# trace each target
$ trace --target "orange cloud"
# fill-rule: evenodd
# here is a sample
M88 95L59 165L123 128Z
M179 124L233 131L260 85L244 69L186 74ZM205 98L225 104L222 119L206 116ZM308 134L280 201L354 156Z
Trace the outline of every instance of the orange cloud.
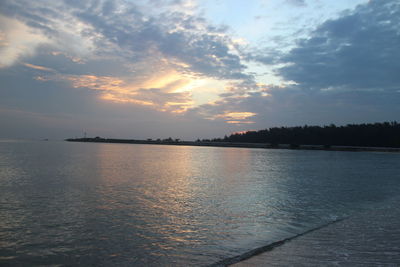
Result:
M118 97L113 94L107 93L103 94L102 94L100 98L104 100L106 100L118 103L131 103L139 105L148 106L154 106L154 103L147 101L143 101L130 98L124 98Z
M189 80L184 78L180 74L173 70L169 70L161 72L155 73L150 77L146 77L148 78L142 83L138 85L139 87L144 88L165 88L165 90L169 91L173 91L189 82Z
M76 75L72 76L66 76L65 79L71 82L73 87L76 88L84 87L96 90L111 91L119 91L119 92L124 90L123 85L124 85L124 81L120 79L108 76L83 75Z
M243 131L238 131L231 133L234 134L246 134L247 133L257 131L255 130L247 130Z
M252 121L233 121L229 120L231 121L226 121L226 123L231 124L238 124L236 125L243 124L252 124L256 122Z
M214 116L213 119L221 119L225 120L226 123L231 124L251 124L256 122L249 120L248 119L258 114L251 112L225 112L225 113Z
M185 100L187 101L175 102L167 102L166 105L167 108L171 109L171 112L174 113L183 113L185 112L194 105L194 101L192 101L189 99Z
M117 103L131 103L131 104L147 106L163 112L181 113L185 112L188 108L192 107L194 103L192 100L191 93L186 91L178 92L180 88L187 85L188 81L184 79L176 79L176 77L164 76L160 79L156 81L155 85L163 87L157 88L149 83L150 88L139 88L136 86L130 85L125 81L121 79L108 76L82 75L69 76L64 76L63 79L71 82L74 88L89 88L89 89L102 91L100 97L102 100L111 101Z
M218 94L223 92L227 81L217 80L210 78L200 77L193 73L182 73L172 68L165 62L162 59L156 70L148 71L146 66L129 66L133 69L138 68L136 75L129 77L119 77L91 75L65 75L61 74L47 75L42 75L35 78L40 81L59 80L70 82L73 88L86 88L98 91L100 99L116 103L128 103L145 106L164 112L179 113L183 113L197 105L203 104L218 99ZM43 70L45 70L45 67L30 64L26 64L27 67ZM238 120L237 115L227 120ZM62 52L50 52L54 55L58 55Z
M246 120L246 119L254 116L258 114L251 112L227 112L223 114L216 115L215 118L223 118L229 120Z
M39 65L35 65L27 63L24 63L23 65L29 68L30 68L43 71L52 72L56 72L53 69L45 67Z

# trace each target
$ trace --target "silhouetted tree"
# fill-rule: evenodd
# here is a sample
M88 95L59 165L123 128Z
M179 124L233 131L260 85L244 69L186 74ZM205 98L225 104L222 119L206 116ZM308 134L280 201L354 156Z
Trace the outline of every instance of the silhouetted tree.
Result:
M300 145L322 145L328 148L333 145L342 146L392 147L400 147L400 124L395 121L389 122L367 124L350 124L343 126L337 126L333 124L326 126L309 126L309 125L293 127L277 127L256 131L250 131L243 133L239 133L233 134L228 137L226 136L222 139L213 139L212 141L262 143L268 143L274 146L278 146L278 144L289 144L293 147Z

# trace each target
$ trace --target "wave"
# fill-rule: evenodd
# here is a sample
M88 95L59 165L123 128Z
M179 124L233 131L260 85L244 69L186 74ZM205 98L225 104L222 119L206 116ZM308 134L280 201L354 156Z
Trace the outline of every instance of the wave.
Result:
M213 267L228 266L248 259L259 254L273 250L273 249L282 245L290 241L300 237L328 226L344 220L348 218L349 217L345 217L343 218L337 219L311 229L293 236L277 241L274 242L251 250L239 255L221 260L208 266Z

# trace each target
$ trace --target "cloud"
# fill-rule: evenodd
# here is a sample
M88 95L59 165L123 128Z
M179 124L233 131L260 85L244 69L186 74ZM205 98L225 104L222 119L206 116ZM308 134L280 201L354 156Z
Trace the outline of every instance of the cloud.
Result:
M54 72L54 70L53 69L42 66L26 63L23 64L23 65L29 68L42 71L49 72Z
M305 1L306 0L286 0L286 4L287 3L291 5L299 7L303 7L307 5Z
M71 82L74 88L87 88L95 90L106 91L121 91L123 90L122 86L124 82L120 79L108 76L83 75L71 75L69 76L64 76L54 77L57 78L67 80Z
M249 118L253 117L258 114L251 112L226 112L223 114L219 114L213 117L215 118L212 119L216 119L220 118L224 119L226 123L233 124L251 124L255 122L249 120Z
M132 85L123 80L115 77L109 76L83 75L65 75L55 74L46 76L44 75L36 76L35 79L39 81L62 81L70 83L70 86L74 88L84 88L96 91L99 95L100 99L114 102L115 103L129 103L141 106L147 106L165 112L180 113L184 112L189 108L193 106L192 96L190 92L186 91L179 91L183 86L188 84L187 80L169 76L157 80L149 81L141 85L158 85L160 88L141 88L140 84ZM24 64L34 69L43 70L43 67L29 64Z
M43 65L54 70L55 74L35 76L38 81L68 81L75 88L85 88L103 91L99 98L116 102L126 102L151 106L159 110L175 112L185 110L193 106L193 96L198 94L187 92L188 84L198 80L233 81L252 81L254 76L245 73L246 67L241 61L240 45L228 35L226 27L219 27L211 25L203 18L192 12L196 7L195 1L157 1L160 8L154 9L153 3L122 1L71 1L57 2L44 0L36 2L22 0L18 1L6 1L2 5L1 15L16 18L19 24L43 39L29 50L30 56L24 65L30 67ZM16 64L23 55L15 53L13 59L9 61L8 65ZM208 92L213 99L219 92ZM16 43L11 40L10 48ZM171 80L163 81L166 77Z
M371 1L315 27L323 18L310 23L303 32L296 34L294 30L270 40L266 46L251 50L250 45L232 36L232 30L224 26L212 25L199 13L196 1L171 0L115 1L96 0L82 1L69 0L56 1L2 0L0 12L0 76L2 83L0 89L0 107L7 110L10 118L22 117L26 114L51 114L57 120L63 113L72 120L79 118L79 128L88 124L94 130L100 124L98 132L109 133L105 129L119 129L127 136L158 137L146 134L146 129L151 132L164 127L166 136L184 130L187 137L198 135L212 137L243 129L259 129L271 126L339 122L355 122L394 119L399 112L400 91L399 84L399 1ZM36 118L37 125L51 124L51 120L40 119L38 115L25 115L30 118ZM290 5L303 6L307 1L288 1ZM284 30L292 26L291 22L283 25ZM302 37L294 44L291 40ZM290 11L304 12L299 8ZM278 77L272 77L273 69ZM315 29L308 35L310 28Z
M318 26L308 38L299 39L294 48L286 52L281 51L271 58L269 49L264 56L262 48L248 55L247 59L272 66L283 81L283 86L269 85L258 87L255 82L243 82L234 86L227 92L221 95L222 99L214 103L200 106L196 112L221 119L225 113L232 111L255 113L251 119L254 123L251 128L263 128L267 125L272 126L308 124L351 123L398 120L400 95L400 52L398 48L400 41L400 3L396 1L370 1L366 4L361 5L353 10L342 13L338 18L329 20Z
M32 31L29 27L15 19L5 17L0 15L0 67L7 67L15 63L19 59L25 56L29 56L33 55L36 48L41 44L50 42L48 38L34 31Z
M178 4L186 10L194 4L189 1L171 2L163 13L144 14L139 6L127 1L86 1L85 4L67 1L63 4L50 1L43 1L39 4L31 1L5 1L4 5L3 14L16 16L20 20L30 27L40 31L58 45L72 53L84 55L89 53L100 54L112 53L113 55L120 54L131 60L141 60L151 55L163 57L187 65L182 70L220 79L237 79L248 78L243 72L246 67L240 61L236 44L225 32L225 28L220 28L209 25L203 18L191 14L187 14L175 8ZM57 10L63 10L62 14Z
M300 40L297 46L281 58L281 62L287 65L277 70L279 74L286 80L294 81L306 90L367 90L388 91L398 90L400 82L400 76L397 72L400 68L400 53L398 48L400 41L400 3L396 1L371 1L367 4L361 5L354 10L345 14L338 19L326 21L315 30L309 38Z

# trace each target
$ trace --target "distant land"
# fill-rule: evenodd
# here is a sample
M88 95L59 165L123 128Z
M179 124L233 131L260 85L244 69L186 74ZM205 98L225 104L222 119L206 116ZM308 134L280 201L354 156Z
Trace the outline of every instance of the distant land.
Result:
M400 124L395 121L390 122L363 124L350 124L343 126L337 126L333 124L326 126L306 126L290 127L277 127L256 131L249 131L241 133L236 133L222 139L215 139L215 141L240 142L259 143L281 144L302 145L344 146L377 147L385 147L400 148Z
M143 140L127 139L113 139L98 137L91 138L87 137L66 139L66 141L75 142L123 143L130 144L147 144L197 146L236 147L283 149L329 150L342 151L370 151L393 152L400 152L400 124L396 122L383 122L385 123L361 124L349 124L345 126L337 126L332 124L328 126L317 126L277 127L256 131L250 131L232 134L223 138L207 139L192 141L183 141L171 138L154 140L152 139Z

